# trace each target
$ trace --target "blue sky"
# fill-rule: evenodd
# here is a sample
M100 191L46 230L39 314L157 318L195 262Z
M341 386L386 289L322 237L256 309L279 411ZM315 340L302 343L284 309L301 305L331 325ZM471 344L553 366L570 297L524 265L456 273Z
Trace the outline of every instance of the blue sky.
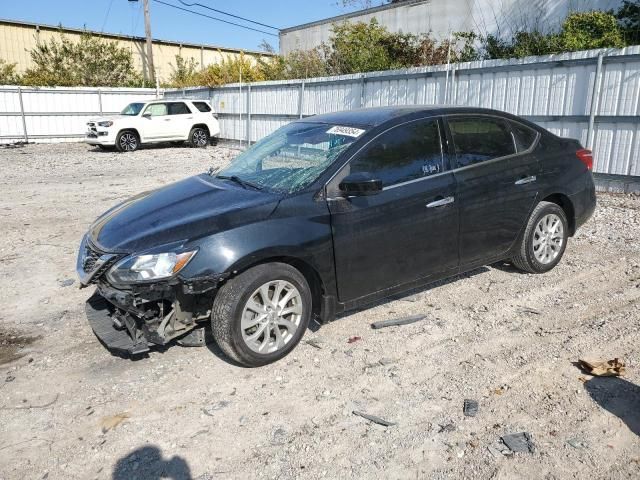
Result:
M144 35L144 23L142 13L142 1L115 0L0 0L0 18L21 20L31 22L81 28L130 35ZM151 0L150 4L153 36L160 39L209 44L255 50L264 38L277 49L278 41L276 37L246 30L174 9ZM186 3L200 3L272 26L283 28L340 14L349 11L337 6L337 0L182 0ZM239 20L197 7L184 7L179 0L162 0L170 3L235 22ZM256 28L272 31L256 25L248 24Z

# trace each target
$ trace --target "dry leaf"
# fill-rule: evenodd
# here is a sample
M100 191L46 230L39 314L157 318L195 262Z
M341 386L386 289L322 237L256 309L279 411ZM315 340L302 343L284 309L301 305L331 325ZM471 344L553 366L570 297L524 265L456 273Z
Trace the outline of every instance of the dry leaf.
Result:
M115 415L102 418L101 423L102 432L105 433L110 430L115 428L126 419L131 417L128 412L123 412Z
M618 358L614 358L613 360L603 361L605 360L599 360L579 359L579 362L583 369L593 376L617 376L624 375L625 371L625 365L623 361Z

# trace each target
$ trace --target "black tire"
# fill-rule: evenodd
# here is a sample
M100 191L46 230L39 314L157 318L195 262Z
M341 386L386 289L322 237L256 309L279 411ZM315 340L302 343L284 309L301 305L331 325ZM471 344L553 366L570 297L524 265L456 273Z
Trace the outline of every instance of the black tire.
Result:
M209 143L209 133L207 129L202 127L193 127L189 133L188 142L191 147L196 148L206 148Z
M214 301L211 316L213 335L218 345L226 355L240 364L249 367L255 367L265 365L281 359L291 352L300 341L308 326L312 312L312 298L310 289L305 278L298 270L287 264L279 263L269 263L254 267L227 281L219 290ZM302 310L297 328L285 345L280 349L270 353L259 353L252 350L244 339L241 324L241 319L245 305L258 289L269 282L273 282L282 280L294 286L300 294Z
M549 271L555 267L561 260L567 245L568 237L568 223L565 212L561 207L554 203L542 201L538 204L531 214L524 232L520 240L516 255L511 260L514 266L523 271L531 273L544 273ZM539 246L535 247L534 243L541 235L537 229L539 222L548 215L554 215L558 217L562 224L562 234L557 237L562 237L562 243L557 251L554 258L549 258L549 261L542 262L537 257L536 250L544 247Z
M135 131L131 130L124 130L119 132L116 138L116 142L115 147L120 152L131 152L135 151L139 148L140 144L140 140L138 135Z

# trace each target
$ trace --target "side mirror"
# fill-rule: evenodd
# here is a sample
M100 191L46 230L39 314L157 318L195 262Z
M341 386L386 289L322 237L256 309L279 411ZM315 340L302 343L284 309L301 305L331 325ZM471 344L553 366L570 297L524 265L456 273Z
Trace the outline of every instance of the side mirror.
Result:
M373 174L366 172L357 173L351 174L346 177L340 182L339 187L340 191L346 196L363 196L374 195L383 190L382 181L374 176Z
M142 118L151 119L151 115L152 117L151 113L144 113L142 116L144 117Z

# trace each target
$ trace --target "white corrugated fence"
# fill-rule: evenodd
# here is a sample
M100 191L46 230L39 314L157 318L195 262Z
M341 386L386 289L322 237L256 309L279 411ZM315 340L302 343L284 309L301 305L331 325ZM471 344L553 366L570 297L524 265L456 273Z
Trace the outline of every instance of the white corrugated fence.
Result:
M50 142L77 141L83 138L87 128L86 121L97 116L119 113L127 104L137 100L148 100L156 98L156 89L123 88L39 87L0 86L0 143L21 142Z
M493 108L525 117L562 136L576 138L595 151L595 172L640 176L640 45L623 49L604 49L511 60L491 60L382 72L300 80L227 85L211 89L204 88L166 91L165 97L185 96L210 99L220 117L222 137L245 142L257 140L294 119L326 112L384 105L447 104Z

